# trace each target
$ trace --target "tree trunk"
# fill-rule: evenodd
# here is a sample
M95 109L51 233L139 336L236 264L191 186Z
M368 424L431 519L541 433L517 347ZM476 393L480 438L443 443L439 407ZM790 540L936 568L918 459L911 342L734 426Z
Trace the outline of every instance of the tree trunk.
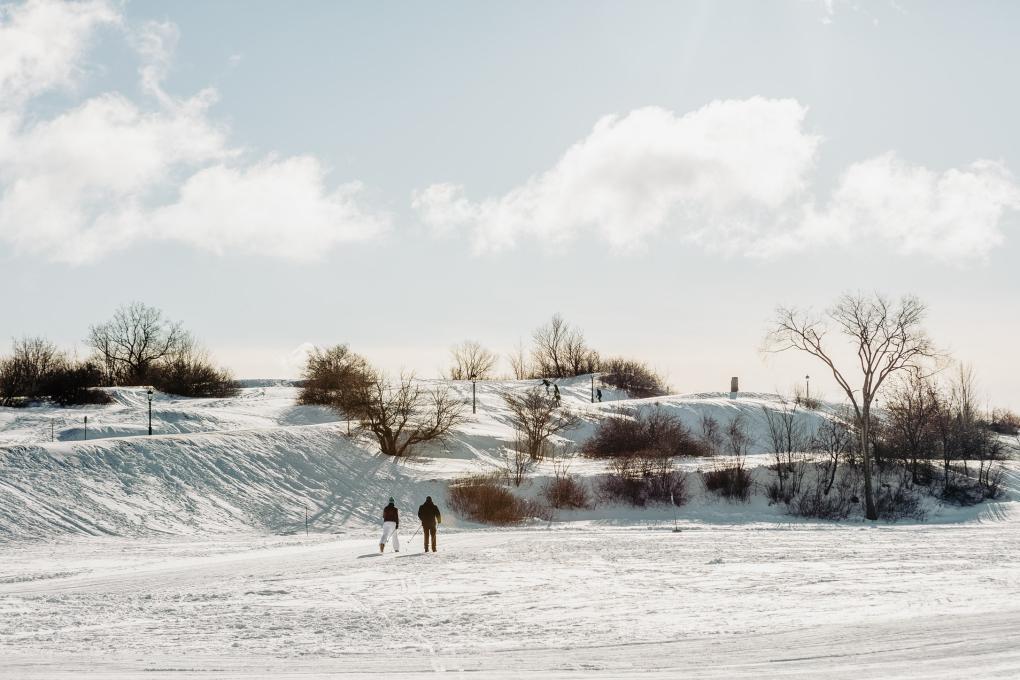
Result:
M863 411L861 433L861 437L865 491L866 517L869 520L877 520L878 518L874 500L871 471L870 432L870 413L867 404Z

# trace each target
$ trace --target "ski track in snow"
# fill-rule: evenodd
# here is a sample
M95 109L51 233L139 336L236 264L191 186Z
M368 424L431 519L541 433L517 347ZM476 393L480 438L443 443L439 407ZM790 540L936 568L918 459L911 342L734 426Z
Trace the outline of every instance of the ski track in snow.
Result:
M880 524L795 521L760 500L737 506L702 497L679 511L681 532L675 534L670 510L604 508L521 529L483 529L445 512L438 555L424 555L410 516L427 492L443 502L446 479L491 467L510 434L498 392L513 384L478 384L479 416L421 461L401 462L382 458L342 436L347 426L320 409L294 406L294 388L270 384L246 389L236 400L180 400L156 396L157 436L140 438L144 391L117 390L111 407L0 409L0 678L77 678L424 677L440 672L468 672L484 678L658 677L737 678L1020 678L1020 541L1018 503L1020 468L1014 461L1006 473L1007 499L970 509L933 508L932 522ZM735 402L718 393L588 405L589 383L583 379L561 384L564 401L585 413L588 422L564 441L579 442L590 434L596 412L661 405L693 424L707 411L723 422L741 412L756 426L769 395L743 395ZM393 494L404 511L403 553L377 554L379 502ZM70 441L84 412L104 440L48 442L51 425ZM601 464L578 459L573 471L595 475ZM454 384L470 400L471 383ZM305 509L312 534L303 535ZM623 397L605 389L607 401Z

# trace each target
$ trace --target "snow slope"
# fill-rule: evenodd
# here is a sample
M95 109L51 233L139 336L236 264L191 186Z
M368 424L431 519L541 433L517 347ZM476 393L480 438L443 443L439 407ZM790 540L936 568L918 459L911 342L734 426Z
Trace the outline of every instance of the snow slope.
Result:
M419 460L403 461L380 456L370 441L347 438L347 425L325 409L295 405L296 388L282 383L247 388L232 399L177 399L157 394L154 407L154 431L175 433L137 436L146 415L145 389L112 389L116 404L74 409L51 408L0 409L0 540L36 539L67 534L110 535L197 535L251 530L286 534L303 528L306 510L313 531L340 532L376 524L379 503L392 494L405 507L415 507L426 494L444 499L445 482L462 474L497 469L502 450L514 437L501 397L502 391L526 389L535 383L484 383L477 385L478 412L447 443L427 449ZM775 395L741 394L739 399L716 393L633 400L606 389L604 403L590 404L590 384L585 377L561 382L564 403L584 416L582 425L559 440L568 456L591 434L598 419L607 414L655 408L674 413L696 430L702 414L713 415L724 425L742 414L761 450L766 437L762 409L780 406ZM779 508L768 506L760 495L747 505L731 505L706 494L696 495L695 501L679 511L680 517L705 521L788 521ZM639 521L671 518L672 510L601 507L589 512L560 513L556 519ZM936 508L936 518L968 519L978 512L1012 512L1012 495L1005 504L966 511ZM76 429L68 424L88 414L90 428L119 436L75 441ZM571 471L589 477L604 472L605 463L574 457ZM521 493L534 495L553 464L546 463ZM805 428L814 429L824 412L800 412ZM48 421L61 422L60 441L49 443ZM471 400L471 383L454 382L466 402ZM716 463L703 459L683 463L690 470Z

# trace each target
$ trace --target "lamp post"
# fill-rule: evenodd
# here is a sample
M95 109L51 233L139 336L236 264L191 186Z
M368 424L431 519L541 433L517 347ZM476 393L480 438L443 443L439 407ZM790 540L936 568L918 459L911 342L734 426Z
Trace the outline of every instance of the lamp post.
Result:
M591 403L595 403L595 387L594 383L595 377L594 371L591 375Z
M152 405L153 391L150 387L147 392L148 400L148 435L151 436L152 434Z
M474 373L469 377L472 382L472 413L476 415L476 385L477 377Z
M87 431L88 415L84 416L84 440L87 441Z
M810 402L810 376L806 374L805 378L806 384L806 400Z

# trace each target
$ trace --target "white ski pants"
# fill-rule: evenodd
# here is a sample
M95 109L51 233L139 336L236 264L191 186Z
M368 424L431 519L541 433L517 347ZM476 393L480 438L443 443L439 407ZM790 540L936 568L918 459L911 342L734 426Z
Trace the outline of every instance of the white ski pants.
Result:
M399 540L397 526L395 522L389 521L383 522L383 532L380 541L380 545L385 545L392 535L393 546L395 551L399 551Z

